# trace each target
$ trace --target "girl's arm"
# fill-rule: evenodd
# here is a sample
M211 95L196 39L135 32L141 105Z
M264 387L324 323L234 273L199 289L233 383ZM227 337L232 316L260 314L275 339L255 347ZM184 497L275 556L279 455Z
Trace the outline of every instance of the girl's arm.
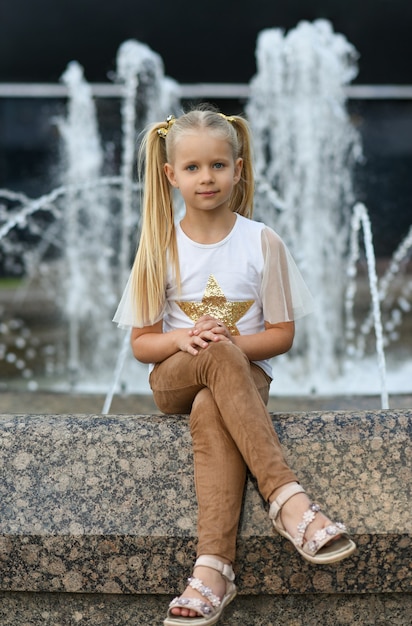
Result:
M271 358L289 351L293 344L295 328L293 321L274 324L265 323L265 330L259 333L250 335L237 335L232 337L232 341L246 354L250 361L257 361Z
M223 341L231 341L241 349L251 361L268 359L288 351L292 347L294 336L294 322L286 322L275 324L265 323L265 330L257 334L232 336L226 326L209 316L204 316L191 328L174 330L166 333L162 331L162 320L151 326L132 329L131 340L132 350L135 358L144 363L154 363L162 361L181 350L196 356L200 349L206 349L210 342Z
M194 356L198 354L199 350L207 347L208 343L203 337L193 334L191 329L181 329L175 330L165 333L162 330L163 322L161 320L154 325L141 328L133 328L131 335L131 344L134 357L138 360L144 363L155 363L160 362L179 351L185 351Z

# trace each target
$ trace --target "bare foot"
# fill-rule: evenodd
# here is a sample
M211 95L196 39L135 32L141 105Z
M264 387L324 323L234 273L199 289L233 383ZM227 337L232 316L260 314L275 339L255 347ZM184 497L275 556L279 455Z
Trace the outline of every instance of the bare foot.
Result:
M222 599L226 591L226 582L222 575L217 571L211 568L203 566L194 567L193 576L200 579L204 585L208 586L216 596ZM185 617L196 617L200 614L191 609L175 607L170 610L173 615ZM201 594L188 585L181 597L188 598L195 598L207 603L207 600ZM221 559L221 557L215 557Z

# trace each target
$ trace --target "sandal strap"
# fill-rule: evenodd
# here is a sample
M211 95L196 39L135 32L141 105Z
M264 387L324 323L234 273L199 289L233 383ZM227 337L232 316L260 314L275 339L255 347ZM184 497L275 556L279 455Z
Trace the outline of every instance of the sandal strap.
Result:
M205 598L210 602L213 607L219 607L221 603L221 599L216 595L213 592L210 587L204 584L202 580L196 577L190 577L188 580L190 587L197 591Z
M181 596L175 598L170 602L169 607L169 615L171 609L176 607L181 608L185 608L190 609L195 611L204 617L210 617L217 610L211 606L211 604L204 602L197 598L186 598Z
M215 615L218 611L223 601L227 602L226 593L223 600L214 594L210 587L204 584L201 579L192 576L188 580L189 585L194 589L199 592L206 602L199 598L188 598L180 596L173 599L169 605L169 616L171 608L184 608L191 609L198 613L204 617L210 617ZM200 557L195 561L195 566L205 566L217 570L223 576L232 583L235 577L232 566L210 556L205 555ZM237 589L231 584L231 593L233 598L233 590Z
M301 547L303 546L305 533L307 528L315 518L316 514L322 509L319 505L315 503L311 503L308 508L303 515L302 520L297 526L297 535L293 539L295 545Z
M347 530L346 525L340 522L336 522L330 525L315 532L313 537L303 545L303 551L312 556L313 556L333 537L339 534L346 534Z
M211 568L221 573L221 575L231 582L235 581L235 575L232 566L212 557L205 555L198 557L195 563L195 567L200 565Z
M304 489L300 484L296 483L292 483L280 493L276 499L271 503L269 511L269 515L270 519L275 520L284 504L292 497L297 494L301 493L305 493Z

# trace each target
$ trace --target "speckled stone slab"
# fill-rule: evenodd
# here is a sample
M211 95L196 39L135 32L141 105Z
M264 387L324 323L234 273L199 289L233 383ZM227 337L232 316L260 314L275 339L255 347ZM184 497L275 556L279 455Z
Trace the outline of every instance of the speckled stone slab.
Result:
M173 594L180 591L193 563L196 541L196 507L192 473L192 458L187 416L1 415L0 420L0 590L7 592L49 592L111 594ZM310 495L322 503L333 518L345 521L359 546L354 556L336 565L317 567L304 562L289 543L274 533L268 519L266 509L251 479L248 483L238 545L237 580L240 593L246 596L296 594L354 594L411 593L411 546L412 410L361 412L314 412L272 416L289 460Z
M225 610L218 626L409 626L412 622L412 594L388 594L358 594L336 595L325 594L307 595L282 595L238 596ZM9 626L162 626L170 596L139 595L34 593L0 593L0 625Z

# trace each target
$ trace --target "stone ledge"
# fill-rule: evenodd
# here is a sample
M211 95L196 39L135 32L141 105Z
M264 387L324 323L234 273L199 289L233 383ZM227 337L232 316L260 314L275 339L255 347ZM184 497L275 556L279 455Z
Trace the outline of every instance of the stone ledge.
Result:
M344 595L319 594L315 595L239 596L226 608L218 626L312 626L409 626L412 622L412 594ZM106 626L150 626L162 624L171 596L156 595L140 596L133 595L36 593L0 593L0 623L6 626Z
M172 594L179 591L192 566L196 541L196 507L192 476L192 454L186 416L2 415L0 419L1 466L0 503L0 587L1 591L118 594ZM288 542L274 533L252 479L248 481L238 544L237 582L240 594L366 594L412 592L410 569L412 553L411 542L412 410L276 414L272 418L289 460L310 495L322 502L332 518L345 520L360 548L354 556L336 565L315 567L303 561Z

